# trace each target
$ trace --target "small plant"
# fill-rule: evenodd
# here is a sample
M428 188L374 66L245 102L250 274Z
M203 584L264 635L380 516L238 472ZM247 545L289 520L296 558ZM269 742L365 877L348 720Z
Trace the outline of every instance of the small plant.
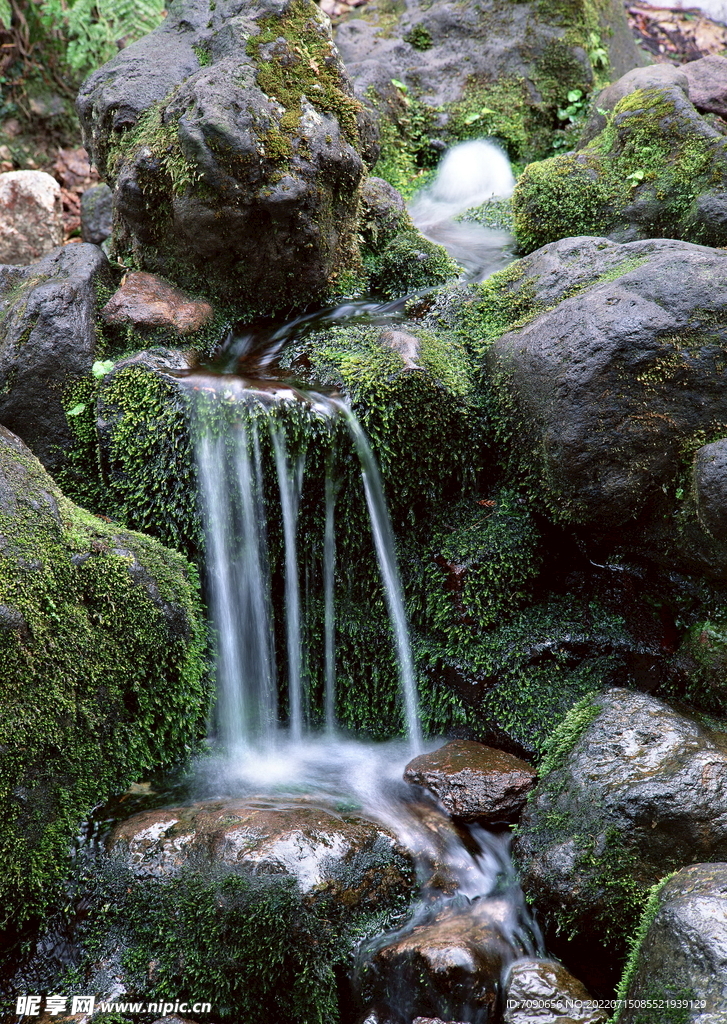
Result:
M404 37L405 41L409 43L413 48L419 51L425 51L429 49L433 46L433 41L429 30L422 24L417 24Z
M557 115L560 121L569 125L577 123L582 120L585 110L587 104L587 100L582 90L578 89L572 89L567 94L567 106L558 108Z

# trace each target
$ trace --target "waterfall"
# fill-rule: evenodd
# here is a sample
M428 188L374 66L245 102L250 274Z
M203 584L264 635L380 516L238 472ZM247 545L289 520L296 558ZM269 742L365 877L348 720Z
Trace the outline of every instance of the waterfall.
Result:
M229 752L243 749L271 750L279 733L272 583L267 535L263 443L268 440L277 488L277 507L282 524L285 634L288 693L288 736L295 744L309 736L311 714L307 704L307 681L298 544L299 513L305 484L305 452L298 442L294 451L286 438L284 405L334 423L342 419L357 451L375 551L396 651L406 733L412 753L421 748L421 730L418 718L416 680L392 530L378 467L363 430L355 415L342 401L314 393L303 395L286 390L275 399L269 394L241 388L237 399L226 389L222 400L205 395L198 399L196 449L207 550L207 569L210 610L217 646L217 721L220 740ZM335 511L338 484L333 471L333 452L329 451L325 464L325 511L322 542L323 643L324 714L327 733L335 734L335 568L336 564Z

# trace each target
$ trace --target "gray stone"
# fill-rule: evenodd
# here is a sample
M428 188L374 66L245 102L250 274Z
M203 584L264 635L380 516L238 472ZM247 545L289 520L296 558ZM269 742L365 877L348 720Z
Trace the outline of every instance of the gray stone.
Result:
M508 969L503 986L503 1001L505 1008L502 1024L605 1024L608 1018L607 1012L600 1009L580 981L575 978L558 962L528 958L515 961Z
M113 194L108 184L99 184L85 190L81 197L81 230L83 241L99 245L111 235L113 215Z
M666 882L655 898L654 915L637 950L626 994L626 1000L692 1000L703 1002L703 1006L684 1009L679 1018L686 1024L722 1024L727 1018L727 863L693 864L684 868ZM637 1024L644 1017L638 1006L623 1009L619 1019L624 1024Z
M406 767L404 774L405 781L428 788L451 815L466 821L502 822L515 820L524 806L527 795L535 781L536 773L528 763L510 754L472 741L454 740L434 752L417 756Z
M241 0L175 0L161 27L127 48L88 79L80 91L77 105L87 146L100 171L114 188L116 245L134 252L142 269L161 274L190 290L204 282L207 293L234 300L240 309L259 314L323 300L331 291L337 273L356 266L358 191L367 163L377 156L372 118L356 99L330 36L330 25L313 0L265 0L257 5Z
M721 540L727 541L727 439L722 439L701 447L695 455L693 471L697 513L700 521L711 534Z
M683 65L682 70L689 84L689 99L699 111L714 113L723 117L727 117L727 58L717 54L711 54L700 59Z
M405 201L397 190L385 180L377 177L368 177L363 185L361 191L360 231L365 246L374 251L382 249L401 231L414 229L407 211Z
M82 243L62 247L24 270L0 267L0 421L21 437L48 469L54 473L64 462L64 451L73 441L62 404L64 388L89 372L96 357L97 332L96 321L98 284L110 284L110 269L105 255L98 247Z
M594 99L591 111L578 143L578 147L582 148L604 129L607 122L607 114L613 111L619 101L637 90L676 87L682 91L687 99L693 99L690 94L690 80L685 70L689 65L678 68L668 64L657 64L649 66L634 68L601 91Z
M539 908L548 930L575 933L582 948L606 935L615 958L623 951L623 940L633 930L644 893L670 870L698 861L727 859L727 735L710 731L658 699L620 689L612 689L572 710L566 722L565 741L549 773L542 777L523 815L514 848L524 890Z
M64 235L61 193L60 187L53 177L45 172L29 170L0 173L0 264L28 265L43 257L63 242Z

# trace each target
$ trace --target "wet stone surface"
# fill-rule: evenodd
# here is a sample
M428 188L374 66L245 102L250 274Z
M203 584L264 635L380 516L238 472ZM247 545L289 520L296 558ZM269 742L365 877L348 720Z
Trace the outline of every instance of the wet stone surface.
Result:
M505 1009L502 1024L605 1024L609 1014L590 1005L592 998L581 982L575 978L558 962L529 958L514 962L509 969L504 986L504 997Z
M108 324L127 324L137 328L154 327L169 328L182 335L195 332L205 325L213 315L213 308L209 303L193 299L155 275L143 272L128 273L121 286L111 298L102 311L102 316Z
M407 765L404 775L405 781L422 786L434 794L451 815L468 822L508 822L516 819L523 807L528 793L536 780L536 773L528 763L506 752L468 740L455 740L434 752L418 756Z

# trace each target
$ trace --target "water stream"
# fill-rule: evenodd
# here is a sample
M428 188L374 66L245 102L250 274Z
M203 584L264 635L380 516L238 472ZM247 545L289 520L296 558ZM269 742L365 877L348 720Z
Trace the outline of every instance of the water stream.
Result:
M305 794L331 807L343 799L392 830L415 857L423 885L422 898L402 932L381 937L361 951L362 962L377 948L423 927L449 927L455 918L476 933L485 917L520 955L543 955L542 941L524 903L508 857L508 836L473 826L454 827L433 801L402 782L403 769L412 755L442 743L423 740L418 711L416 678L396 557L396 545L377 464L360 423L343 399L275 381L275 366L283 345L310 330L356 320L390 325L402 316L404 300L381 305L366 300L307 315L282 326L249 329L230 338L197 408L197 457L206 539L209 606L217 643L217 756L200 765L195 784L197 798L268 794L279 801ZM344 424L360 463L364 497L397 658L405 739L385 744L359 742L342 735L336 720L336 504L339 487L332 450L326 458L319 589L323 597L323 715L311 715L306 649L303 571L299 561L299 515L306 488L306 451L303 444L292 445L282 424L292 402L318 423ZM514 183L507 159L496 146L482 141L463 145L448 155L434 184L411 205L412 217L425 235L446 245L472 279L480 279L510 260L507 234L454 220L464 209L511 193ZM284 574L284 659L276 666L274 599L268 543L271 488L277 495L273 513L282 524ZM480 1022L488 1018L464 997L441 1011L461 1014L453 1019ZM403 1020L410 1011L406 991L391 995ZM225 416L210 427L210 392ZM280 679L286 678L287 705L279 706ZM447 881L432 887L433 872ZM322 719L326 729L317 732L312 723Z

